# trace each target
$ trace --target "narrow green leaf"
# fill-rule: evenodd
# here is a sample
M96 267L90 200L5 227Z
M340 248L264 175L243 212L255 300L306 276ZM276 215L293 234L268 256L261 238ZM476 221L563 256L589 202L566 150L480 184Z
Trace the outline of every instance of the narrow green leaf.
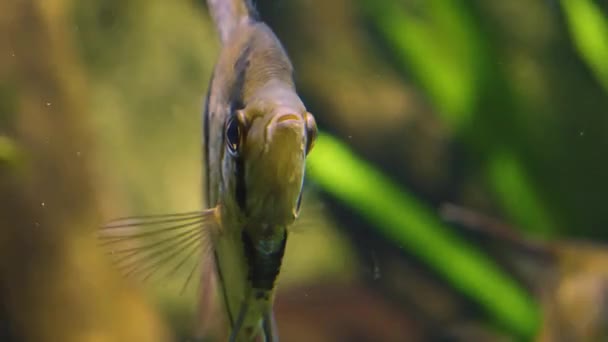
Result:
M467 123L475 105L481 60L479 38L468 13L455 1L433 0L415 3L415 10L408 10L402 2L391 0L361 0L366 11L373 19L375 25L392 48L402 65L403 69L412 74L427 92L443 117L453 126L458 127Z
M433 211L393 183L377 170L356 157L345 145L329 135L321 133L314 151L309 158L309 175L327 191L368 219L381 232L429 264L457 288L470 297L474 299L500 322L509 328L524 336L532 336L536 330L538 321L538 310L532 298L482 253L473 246L467 243L442 223Z
M480 80L488 75L483 75L487 56L480 30L475 24L466 2L456 1L430 0L418 2L412 1L407 5L397 0L360 0L365 10L372 18L375 25L400 61L402 69L415 77L429 96L438 113L454 130L463 132L463 128L471 129L470 124L475 121L475 115L487 115L478 111L477 100L482 93ZM508 168L503 172L495 162L505 161L493 157L495 150L502 142L492 138L481 140L473 135L469 130L465 138L469 144L484 154L491 165L487 166L489 183L510 216L520 226L548 234L556 227L551 220L547 210L528 176L526 168L517 157L509 159ZM516 205L516 198L530 205L524 209ZM507 179L509 187L500 182ZM607 56L603 65L608 67ZM516 155L512 149L507 154Z
M497 148L490 157L487 166L487 176L496 194L501 205L510 215L515 222L526 223L525 230L540 236L549 237L554 230L553 220L547 215L548 211L542 204L545 203L538 196L536 191L534 191L534 184L529 178L523 165L511 151L501 151Z
M562 0L562 5L564 9L569 26L570 33L581 56L590 67L604 88L608 91L608 20L603 17L602 13L596 4L590 0Z

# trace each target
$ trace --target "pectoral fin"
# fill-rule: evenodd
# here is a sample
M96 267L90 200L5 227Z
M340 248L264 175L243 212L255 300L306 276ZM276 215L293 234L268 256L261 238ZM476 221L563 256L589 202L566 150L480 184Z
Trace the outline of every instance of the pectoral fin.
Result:
M219 232L220 226L216 207L208 210L172 214L126 217L114 220L102 227L98 233L100 244L113 258L116 264L124 275L128 277L132 276L147 280L156 276L160 279L176 275L181 270L189 270L181 291L184 291L199 268L201 262L212 249L211 236Z

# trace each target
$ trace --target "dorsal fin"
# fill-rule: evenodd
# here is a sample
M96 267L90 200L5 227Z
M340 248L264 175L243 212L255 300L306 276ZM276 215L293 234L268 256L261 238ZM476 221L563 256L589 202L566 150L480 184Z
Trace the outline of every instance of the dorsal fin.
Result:
M222 43L225 43L236 28L243 23L250 21L258 21L258 15L251 1L252 0L207 0L209 11L214 21L220 36Z

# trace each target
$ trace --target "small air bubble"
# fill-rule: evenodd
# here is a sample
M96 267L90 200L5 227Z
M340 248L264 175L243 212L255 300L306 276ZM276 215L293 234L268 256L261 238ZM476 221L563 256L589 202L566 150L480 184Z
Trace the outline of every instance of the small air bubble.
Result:
M584 136L585 132L584 131L580 131L579 134L579 136Z
M44 104L48 107L50 107L52 103L51 102L47 102Z
M45 207L45 202L41 202L41 206L44 207Z
M373 271L373 279L376 280L380 279L381 276L380 269L376 264Z
M373 252L372 250L371 255L373 266L372 276L374 280L378 280L381 276L380 271L380 267L379 267L376 255L374 251Z

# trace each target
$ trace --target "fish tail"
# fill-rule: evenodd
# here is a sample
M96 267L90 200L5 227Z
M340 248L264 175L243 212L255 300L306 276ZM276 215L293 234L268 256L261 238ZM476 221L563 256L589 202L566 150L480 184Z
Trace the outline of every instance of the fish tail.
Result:
M257 12L251 0L207 0L209 11L214 21L220 36L222 43L225 43L228 39L233 31L240 25L245 22L256 21L259 19Z

